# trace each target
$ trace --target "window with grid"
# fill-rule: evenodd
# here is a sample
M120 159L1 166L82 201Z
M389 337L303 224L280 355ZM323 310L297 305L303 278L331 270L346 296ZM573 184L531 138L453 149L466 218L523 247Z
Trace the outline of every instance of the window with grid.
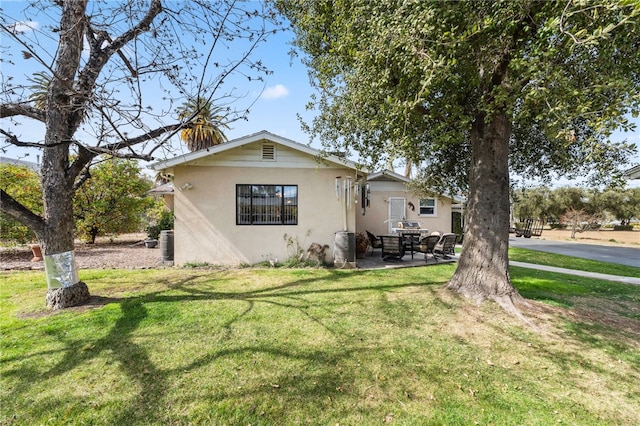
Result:
M425 199L420 199L419 214L421 216L436 216L436 202L435 198L423 198Z
M262 185L240 184L236 186L236 223L239 225L296 225L298 217L298 201L297 194L298 190L297 185Z

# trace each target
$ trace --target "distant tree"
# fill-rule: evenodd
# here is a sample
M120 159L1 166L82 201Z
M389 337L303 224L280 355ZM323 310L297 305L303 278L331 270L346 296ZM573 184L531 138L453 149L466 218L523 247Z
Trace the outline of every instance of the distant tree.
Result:
M43 212L42 197L42 192L40 184L40 178L36 172L28 167L20 165L14 165L6 163L0 163L0 181L4 190L12 197L35 212ZM23 243L31 241L35 239L35 234L27 227L9 215L0 211L0 238L4 241L9 241Z
M640 188L633 188L622 191L618 191L612 190L606 191L601 195L600 199L601 205L619 221L621 226L628 226L633 218L640 218Z
M614 143L604 137L617 127L632 128L627 115L640 111L640 33L639 29L640 1L610 0L596 2L520 1L376 1L274 0L280 9L290 20L318 94L309 106L320 111L308 126L311 135L333 150L355 151L370 165L384 164L387 158L409 158L413 163L427 166L420 176L442 187L453 187L468 194L467 227L459 262L448 287L479 302L489 297L515 313L514 301L523 300L510 282L508 264L509 170L545 176L552 172L578 171L601 172L602 178L635 150L635 146Z
M523 220L529 218L539 219L546 223L549 221L551 207L550 203L551 191L547 186L540 186L539 187L516 190L512 190L512 198L514 206L514 216L519 220Z
M221 108L215 109L210 101L199 96L184 103L179 110L179 118L190 122L189 126L180 131L180 137L186 144L190 151L196 151L204 149L226 142L227 139L221 128L230 129L224 122L223 112Z
M550 195L550 214L555 220L560 221L560 219L568 210L583 211L587 213L586 209L589 199L585 190L579 187L571 187L565 186L553 190Z
M138 231L142 229L144 213L153 203L153 199L146 193L151 187L150 182L142 175L139 167L135 161L129 160L115 159L103 162L92 168L90 177L76 192L74 199L74 213L77 235L86 242L93 244L97 236L119 234Z
M88 287L79 278L74 267L74 231L73 196L89 174L88 169L96 157L105 154L118 158L152 160L154 155L169 150L171 137L191 125L196 117L170 121L176 109L173 99L184 99L187 93L197 93L209 102L225 102L226 123L246 117L248 108L230 108L245 96L237 90L239 77L243 85L261 81L269 72L261 61L251 59L256 47L279 27L278 16L263 2L240 2L232 0L148 1L33 0L25 3L20 16L9 16L4 6L0 18L3 69L0 96L0 131L9 145L40 150L42 156L41 177L44 211L40 213L24 205L0 188L0 209L33 230L43 248L44 256L64 261L45 262L49 288L46 305L56 308L87 299L89 295ZM28 142L21 137L19 125L34 125L42 127L42 137ZM26 69L36 73L31 85L16 78ZM53 275L64 278L64 282L48 279ZM40 103L46 86L45 107Z
M594 225L598 227L602 220L601 216L589 213L583 209L576 209L570 206L560 217L560 223L561 223L571 230L571 238L575 239L576 232L582 232L591 229Z

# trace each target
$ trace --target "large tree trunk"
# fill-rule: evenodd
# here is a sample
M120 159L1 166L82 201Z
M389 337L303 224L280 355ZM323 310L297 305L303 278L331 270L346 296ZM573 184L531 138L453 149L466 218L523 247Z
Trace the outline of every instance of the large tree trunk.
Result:
M63 3L60 37L55 73L48 88L47 101L45 147L43 151L43 160L41 170L44 201L44 231L40 238L40 242L44 251L48 290L46 300L48 308L59 309L75 305L85 301L90 297L86 284L79 281L75 260L74 245L73 188L76 174L71 171L70 162L70 144L83 114L73 102L74 89L73 82L79 67L83 44L86 0Z
M484 114L478 114L471 130L472 157L470 174L467 225L459 263L448 287L474 300L478 303L486 299L493 299L505 307L513 307L513 301L522 301L521 297L510 281L508 266L509 210L509 184L508 155L511 124L505 111L498 111L486 120Z
M60 309L76 305L85 302L90 296L87 286L79 280L75 259L74 244L73 193L72 184L63 172L68 169L68 149L61 145L44 149L42 172L43 187L48 188L44 193L44 215L45 221L44 232L41 238L41 244L44 250L44 260L48 291L46 297L47 308Z

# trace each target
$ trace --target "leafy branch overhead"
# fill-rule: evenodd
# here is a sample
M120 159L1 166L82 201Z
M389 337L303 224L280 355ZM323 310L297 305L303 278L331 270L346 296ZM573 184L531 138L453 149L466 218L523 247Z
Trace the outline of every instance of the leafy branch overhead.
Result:
M338 149L358 153L373 166L385 165L391 160L405 158L424 169L423 176L439 186L466 188L470 154L469 142L471 123L480 114L488 117L497 109L506 108L514 130L509 143L511 171L537 177L568 173L572 175L598 174L596 179L609 179L620 163L637 149L633 144L608 140L612 130L635 128L628 116L637 116L640 106L638 48L640 3L627 1L583 2L451 2L429 1L399 3L393 2L308 2L303 6L297 2L282 0L277 4L290 20L297 35L296 46L303 52L312 80L319 93L309 106L319 114L306 126L319 140Z
M419 168L421 187L467 195L465 234L460 261L448 287L479 302L490 297L516 315L523 300L511 284L508 270L509 172L535 177L593 174L600 182L608 181L637 148L631 144L613 142L608 138L614 130L634 128L627 116L640 113L640 23L640 2L624 0L607 0L594 3L575 1L417 1L411 2L369 1L275 0L279 9L291 22L296 35L295 45L304 55L312 82L319 93L308 106L319 113L306 125L309 132L329 149L355 153L372 168L402 160Z

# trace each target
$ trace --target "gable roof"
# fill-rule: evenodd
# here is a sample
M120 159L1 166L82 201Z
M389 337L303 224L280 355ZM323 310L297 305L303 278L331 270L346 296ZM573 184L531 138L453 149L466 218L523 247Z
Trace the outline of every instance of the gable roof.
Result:
M387 169L378 172L372 173L367 176L367 182L384 181L388 182L391 181L407 184L411 182L410 178ZM451 199L455 203L463 203L465 200L465 198L460 196L454 195L453 196L447 193L439 194L434 190L434 194L447 198Z
M372 173L367 177L367 181L390 181L388 180L404 183L408 183L412 180L405 176L399 174L387 169L378 172Z
M164 184L155 187L148 191L146 192L149 194L155 195L172 194L174 193L174 189L173 182L169 182Z
M356 169L362 169L358 164L350 160L333 155L327 155L318 150L308 146L263 130L253 134L245 136L205 149L188 153L166 160L160 161L150 165L156 171L168 169L178 165L184 165L202 158L220 153L260 141L267 140L309 155L315 157L320 161L331 163L344 167ZM366 174L366 169L362 171Z

